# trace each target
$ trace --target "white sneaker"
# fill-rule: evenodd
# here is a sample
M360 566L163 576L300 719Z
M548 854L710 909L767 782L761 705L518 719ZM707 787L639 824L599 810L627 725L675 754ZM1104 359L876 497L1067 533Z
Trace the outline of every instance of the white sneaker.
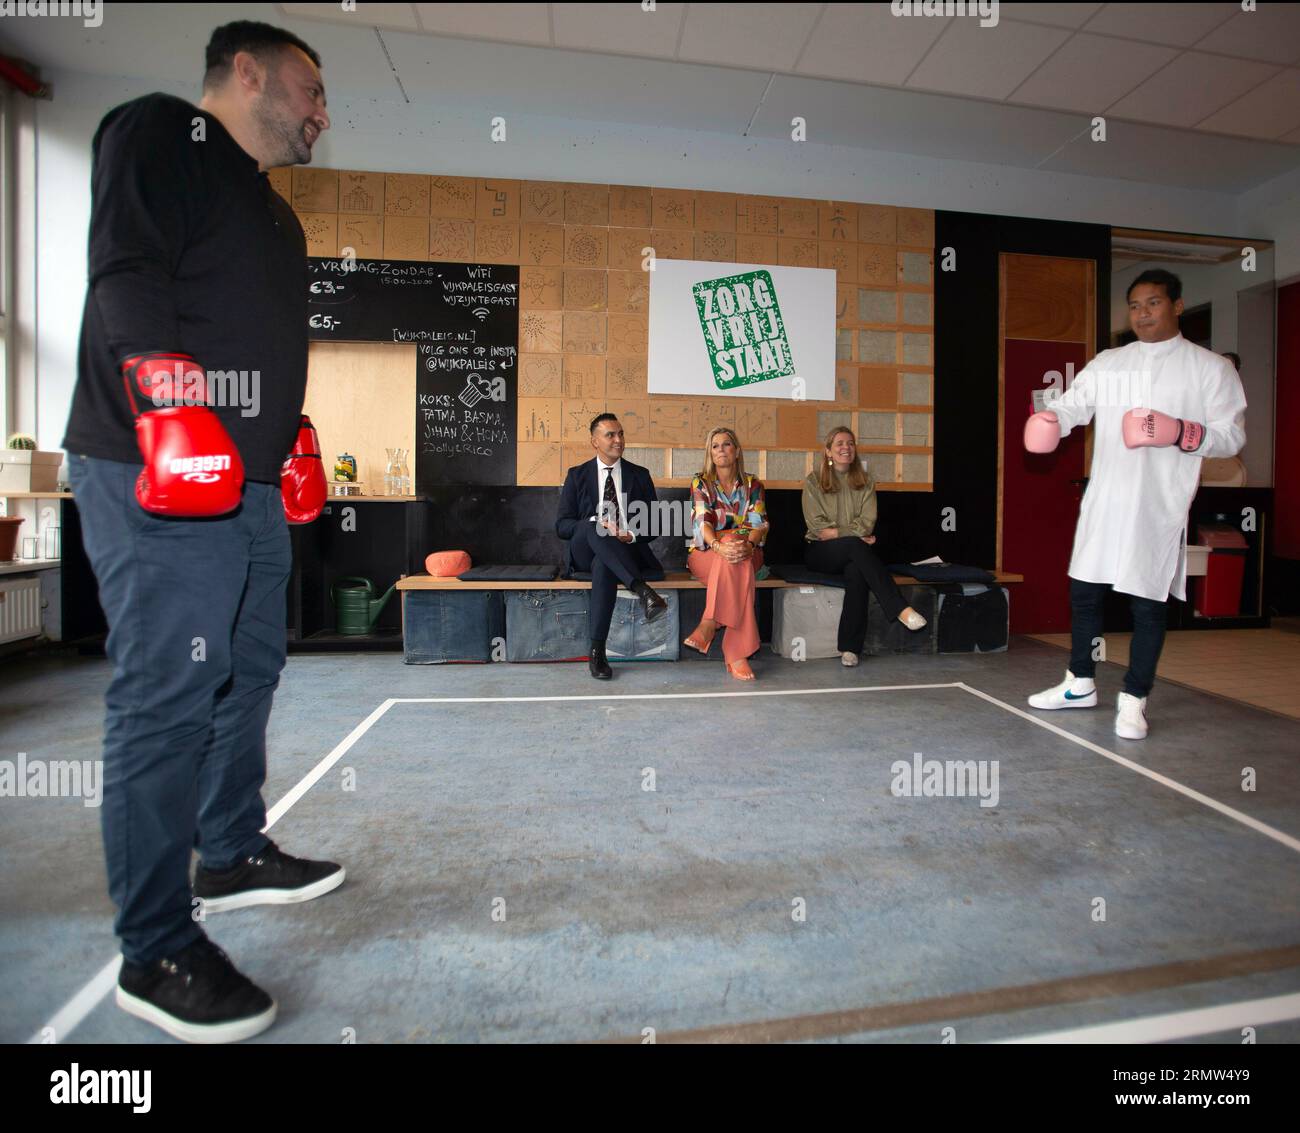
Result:
M859 657L857 653L845 651L841 653L841 662L844 667L856 667L859 663Z
M1055 687L1030 696L1027 701L1032 708L1050 710L1068 708L1086 708L1095 707L1098 702L1094 678L1076 677L1067 669L1065 681Z
M1145 739L1148 733L1148 725L1145 715L1146 697L1140 698L1122 692L1118 694L1115 730L1118 737L1133 740Z

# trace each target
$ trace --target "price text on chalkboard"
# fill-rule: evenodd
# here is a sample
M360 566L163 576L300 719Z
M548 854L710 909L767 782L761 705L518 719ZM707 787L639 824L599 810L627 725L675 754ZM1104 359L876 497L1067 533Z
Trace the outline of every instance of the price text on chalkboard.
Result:
M471 484L514 485L516 474L516 441L519 266L453 263L309 258L309 339L317 341L360 341L417 344L415 431L416 491L422 494L437 485Z

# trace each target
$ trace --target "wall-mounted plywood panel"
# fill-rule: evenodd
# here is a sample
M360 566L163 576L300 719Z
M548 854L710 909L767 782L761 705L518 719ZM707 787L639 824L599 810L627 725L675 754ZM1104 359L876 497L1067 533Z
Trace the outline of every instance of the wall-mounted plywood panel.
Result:
M867 420L881 435L859 440L906 451L874 453L891 483L924 488L911 477L932 466L934 212L924 209L687 189L298 167L268 171L274 188L294 206L315 255L520 265L517 472L519 484L556 484L569 464L590 458L589 421L607 409L624 415L628 438L680 481L673 454L696 470L706 431L720 422L738 430L754 471L775 457L774 468L794 474L830 419ZM837 370L834 401L793 404L779 400L667 397L646 392L651 255L655 258L815 267L836 271ZM350 401L337 420L312 392L327 427L359 440L329 443L338 449L378 445L378 453L356 452L382 475L383 449L394 444L393 401ZM367 351L370 370L396 347L313 343L310 361L313 389L344 389L359 380L359 367L348 351ZM1073 333L1077 315L1044 309L1032 296L1011 298L1008 323L1022 314L1027 334ZM410 366L384 364L380 369L411 385Z

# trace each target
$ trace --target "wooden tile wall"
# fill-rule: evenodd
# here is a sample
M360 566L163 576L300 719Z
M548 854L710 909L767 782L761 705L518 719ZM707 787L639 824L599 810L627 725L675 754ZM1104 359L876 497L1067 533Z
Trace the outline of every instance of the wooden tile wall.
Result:
M518 422L520 484L560 484L567 466L588 457L587 422L600 411L618 412L632 447L661 453L666 486L687 486L710 426L735 423L751 469L768 468L767 453L819 452L824 429L842 421L857 430L863 455L882 489L930 490L933 467L933 210L688 190L293 167L271 171L272 184L300 215L311 256L336 256L351 246L358 256L519 264L521 268ZM835 401L813 402L648 395L647 389L648 305L647 247L662 259L690 259L829 268L837 272L837 369ZM312 346L310 381L315 390L333 383L334 353ZM798 458L772 459L773 487L799 487Z

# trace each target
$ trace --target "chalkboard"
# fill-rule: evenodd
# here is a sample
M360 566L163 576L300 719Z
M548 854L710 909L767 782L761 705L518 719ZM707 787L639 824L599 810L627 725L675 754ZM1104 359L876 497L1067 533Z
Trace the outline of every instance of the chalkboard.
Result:
M309 258L309 338L318 341L373 341L417 344L414 488L420 495L441 484L514 485L516 476L518 310L519 266L406 261L357 260L351 269L341 260Z
M308 257L308 336L310 341L354 341L408 343L435 343L444 341L441 332L477 327L483 332L481 340L517 344L519 266L361 259L353 261Z

